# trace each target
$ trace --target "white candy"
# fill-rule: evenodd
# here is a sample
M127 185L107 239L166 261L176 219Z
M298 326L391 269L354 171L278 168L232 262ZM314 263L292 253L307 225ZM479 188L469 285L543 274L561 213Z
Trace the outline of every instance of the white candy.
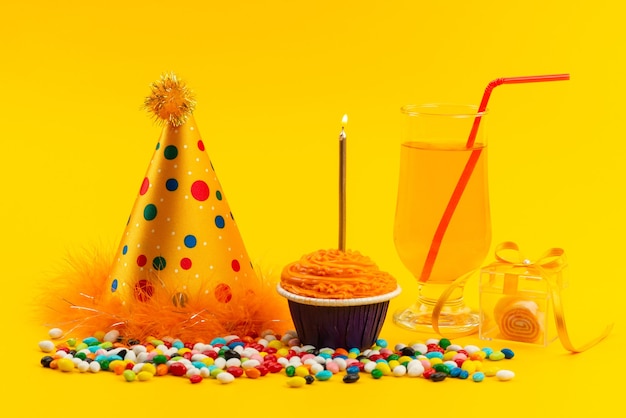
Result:
M239 367L241 366L241 360L238 358L231 358L227 360L225 366L228 367L234 366Z
M170 348L163 344L160 344L155 347L155 348L161 352L164 353L166 353ZM171 347L174 348L176 347ZM176 351L178 350L177 348Z
M294 356L289 359L289 364L294 366L296 367L302 365L302 361L300 357L296 356Z
M85 372L88 371L90 367L90 363L89 363L86 361L82 361L77 365L77 369L81 372Z
M226 384L233 382L235 379L235 377L231 374L227 372L221 372L216 376L217 380L221 383Z
M407 375L407 368L403 365L399 365L393 368L393 375L397 377L400 377L405 375L406 373Z
M293 345L293 346L290 345L289 349L294 351L294 352L298 354L302 352L302 350L299 344L299 339L297 345Z
M134 351L130 350L129 350L124 357L124 360L136 363L136 355Z
M515 377L515 373L513 371L507 370L500 370L496 373L496 377L500 380L503 381L507 381L512 379Z
M464 350L470 355L479 351L480 351L480 348L474 345L468 345L464 347Z
M116 342L118 339L120 334L118 330L111 330L104 335L103 340L103 341L108 342Z
M291 335L292 338L298 338L298 335L296 330L287 330L285 333L285 335Z
M412 368L408 368L407 371L407 375L410 377L418 377L422 375L424 371L423 368L414 367Z
M416 343L418 344L414 344L410 347L412 348L417 352L424 354L428 351L426 350L428 350L426 345L422 343Z
M324 370L324 366L318 363L312 363L310 369L311 374L315 375L316 374L321 371Z
M283 367L287 367L289 364L289 359L288 359L285 357L281 357L277 359L277 362L283 366Z
M236 335L229 335L222 338L228 343L232 341L233 340L238 339L240 338Z
M200 373L200 369L194 367L187 369L186 375L187 377L191 377L195 375L199 375Z
M347 367L347 363L344 358L338 357L337 357L332 360L339 366L339 370L341 371L345 371ZM377 362L369 362L365 365L372 363L375 367L376 363Z
M273 336L275 334L273 330L269 329L265 329L267 330L262 331L260 335L262 336L260 337L266 337L267 335L271 335Z
M53 342L48 340L43 340L45 341L40 341L38 345L41 351L47 353L54 351L55 347L54 343Z
M446 349L446 351L458 351L462 349L462 346L455 344L450 344Z
M241 352L241 356L246 358L250 358L254 355L260 354L259 353L259 351L253 348L249 347L247 348L246 348Z
M368 362L364 365L364 370L366 373L370 373L376 368L377 364L376 362L372 361ZM344 368L343 370L345 370Z
M201 361L209 356L199 353L197 353L192 355L191 360L193 362L197 361Z
M408 376L413 377L421 376L424 372L424 368L422 364L419 360L412 360L408 363L407 368L407 372Z
M219 357L214 360L214 366L215 366L220 369L224 369L226 364L226 360L222 357Z
M204 343L201 343L199 342L194 344L193 349L194 351L201 352L205 351L206 347Z
M394 351L398 352L402 350L402 349L406 347L406 345L402 343L399 343L394 346Z
M243 362L242 362L241 366L244 370L248 369L253 368L260 365L260 362L257 360L250 359L252 360L247 360Z
M141 352L136 355L136 361L139 363L144 363L148 360L149 356L150 355L146 352Z
M139 345L135 345L132 347L132 351L137 355L143 352L147 352L147 348L145 346L138 344Z
M48 331L50 338L55 339L61 338L63 335L63 331L59 328L53 328Z
M100 363L99 363L96 361L92 361L89 365L89 369L92 373L96 373L100 371L101 368Z
M433 338L429 338L431 339L427 339L425 343L426 345L435 344L439 345L439 339Z
M127 349L120 347L118 348L111 349L111 350L106 352L106 356L110 356L108 357L115 355L119 355L120 352Z
M202 367L200 370L200 374L203 378L207 378L211 377L211 373L209 368L207 367Z

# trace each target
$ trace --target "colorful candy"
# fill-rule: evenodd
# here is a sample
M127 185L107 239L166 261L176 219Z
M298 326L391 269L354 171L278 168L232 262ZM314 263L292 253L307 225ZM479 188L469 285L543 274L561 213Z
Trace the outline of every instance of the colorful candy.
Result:
M496 362L512 359L515 353L509 348L499 349L472 345L460 346L447 339L432 339L422 342L389 346L386 340L380 339L370 348L362 351L356 348L318 348L308 345L301 345L294 331L281 336L268 332L255 337L230 335L213 339L210 343L201 342L191 343L169 338L158 339L151 336L144 341L126 340L116 330L97 334L80 340L72 337L63 342L39 341L39 348L45 354L40 361L42 367L69 372L76 370L83 372L109 371L129 382L150 380L154 378L168 375L185 378L195 385L209 379L226 385L240 378L258 379L270 373L281 374L287 378L287 386L296 388L311 384L316 380L323 381L330 380L333 375L345 372L341 380L346 383L356 383L364 372L376 380L388 376L421 378L438 383L449 378L481 382L490 377L503 381L511 380L516 375L511 371L495 366ZM61 338L63 331L49 331L50 338Z

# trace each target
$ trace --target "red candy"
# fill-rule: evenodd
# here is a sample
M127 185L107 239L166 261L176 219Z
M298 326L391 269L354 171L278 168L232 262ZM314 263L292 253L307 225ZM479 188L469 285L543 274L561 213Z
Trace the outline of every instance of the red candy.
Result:
M243 375L244 371L241 367L235 366L230 366L226 368L226 372L230 373L231 374L236 378L240 377Z
M216 351L212 350L207 350L202 353L205 355L206 355L214 360L218 357L218 353Z
M173 362L169 367L169 373L175 376L183 376L186 374L187 370L186 366L182 363L178 362Z
M445 351L444 349L437 344L428 344L427 347L427 352L437 352L444 353Z
M281 364L276 362L277 363L270 363L267 367L270 373L277 373L281 371L282 371L283 367Z
M196 383L200 383L203 379L204 378L200 375L198 374L190 377L190 382L194 384Z
M259 365L255 367L260 372L260 376L264 376L268 374L269 372L269 370L267 366L263 365Z

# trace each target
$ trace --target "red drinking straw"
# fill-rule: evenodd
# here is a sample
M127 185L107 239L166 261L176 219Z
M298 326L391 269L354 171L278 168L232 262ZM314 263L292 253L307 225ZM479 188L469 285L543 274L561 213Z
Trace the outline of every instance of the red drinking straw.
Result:
M425 282L429 280L436 259L444 236L451 219L480 156L482 148L478 148L473 150L462 172L436 230L420 277L419 282ZM485 89L481 102L478 109L478 115L475 119L466 145L466 149L471 149L474 144L482 116L481 114L486 110L491 93L494 88L502 84L515 84L551 81L569 80L569 74L555 74L551 75L546 75L500 78L494 80L489 83Z

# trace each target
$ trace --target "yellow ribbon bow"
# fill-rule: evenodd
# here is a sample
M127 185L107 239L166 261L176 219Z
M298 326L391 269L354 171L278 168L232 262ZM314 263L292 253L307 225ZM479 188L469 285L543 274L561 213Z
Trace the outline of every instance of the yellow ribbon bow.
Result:
M538 259L534 261L528 259L523 256L516 243L508 241L499 244L496 248L495 255L498 262L516 267L535 268L548 283L550 294L553 302L555 319L558 336L564 348L574 353L582 352L590 348L609 335L613 327L612 323L605 328L601 335L577 348L572 343L567 328L561 294L561 288L563 284L558 274L567 264L564 250L560 248L551 248ZM438 323L440 313L446 301L455 289L464 285L470 275L457 279L443 292L433 310L432 320L434 331L440 334ZM516 288L517 283L505 283L505 294L508 289ZM461 335L470 335L476 331L472 330Z

